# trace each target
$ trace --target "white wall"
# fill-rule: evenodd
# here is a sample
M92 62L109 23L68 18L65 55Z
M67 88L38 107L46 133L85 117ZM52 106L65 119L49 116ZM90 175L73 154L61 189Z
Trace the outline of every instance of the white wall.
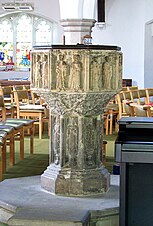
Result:
M145 22L147 22L153 19L153 1L151 0L145 0Z
M145 1L141 0L135 0L131 1L127 0L121 1L123 0L106 0L106 25L104 29L99 29L95 27L92 34L94 43L101 44L110 44L120 46L122 50L123 54L123 78L133 78L133 84L143 88L144 84L144 43L145 11L144 12L145 6Z
M148 88L149 88L153 87L153 9L153 1L151 0L146 0L147 2L146 7L145 22L146 20L145 33L145 47L144 64L144 81L145 79L144 86Z

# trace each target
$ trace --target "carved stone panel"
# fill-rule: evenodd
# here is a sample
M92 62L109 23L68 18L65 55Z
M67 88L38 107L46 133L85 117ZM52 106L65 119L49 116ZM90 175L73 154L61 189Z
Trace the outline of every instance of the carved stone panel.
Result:
M51 89L51 78L50 74L51 74L50 68L51 70L50 61L50 51L45 51L47 52L40 52L32 54L32 66L33 64L31 71L31 81L32 87L34 86L38 88L39 89Z
M32 63L33 67L31 74L32 87L36 89L47 89L51 91L80 92L102 92L106 90L113 91L111 90L117 91L121 88L122 70L122 53L115 51L94 50L74 49L60 49L51 49L41 52L40 50L36 50L32 52Z

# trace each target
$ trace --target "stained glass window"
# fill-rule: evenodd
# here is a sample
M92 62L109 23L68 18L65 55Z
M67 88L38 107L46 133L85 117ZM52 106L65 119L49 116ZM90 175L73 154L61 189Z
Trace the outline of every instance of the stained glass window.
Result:
M7 63L11 63L13 60L13 29L12 22L7 19L2 19L0 22L0 54L0 68L1 70L5 70L7 69L6 66Z
M26 14L20 13L15 13L1 18L0 19L0 70L29 70L30 66L30 52L33 45L49 45L53 44L53 28L54 23L41 17L25 13Z

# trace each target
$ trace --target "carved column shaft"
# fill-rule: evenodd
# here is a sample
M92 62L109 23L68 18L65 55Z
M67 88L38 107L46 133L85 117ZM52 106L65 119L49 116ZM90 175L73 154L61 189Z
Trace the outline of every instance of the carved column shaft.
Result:
M52 123L51 130L51 163L60 164L61 167L81 170L90 168L91 169L101 165L101 153L102 141L101 143L102 137L102 123L99 117L94 117L72 116L64 116L66 117L55 115L51 115L51 125Z

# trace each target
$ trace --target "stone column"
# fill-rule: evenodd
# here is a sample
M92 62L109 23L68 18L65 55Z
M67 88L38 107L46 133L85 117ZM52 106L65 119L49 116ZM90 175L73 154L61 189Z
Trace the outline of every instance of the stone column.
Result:
M64 35L63 44L70 45L76 45L77 43L81 44L85 42L83 42L84 36L89 38L90 37L91 39L91 34L92 28L94 25L96 21L95 15L96 15L97 4L97 0L70 0L59 0L60 12L61 24L63 27L64 31Z
M93 19L63 19L62 21L61 19L61 24L63 27L64 28L64 32L65 40L64 39L65 44L74 44L79 43L79 44L83 43L83 38L88 35L91 36L92 28L94 25L96 21Z
M71 46L54 46L50 49L35 49L32 53L32 64L31 81L33 90L42 96L45 100L50 110L51 126L50 149L50 164L41 177L41 184L43 188L53 193L63 195L94 195L101 194L107 190L109 186L109 174L102 164L102 138L103 128L102 116L104 109L108 102L122 87L122 55L119 47L101 46L93 46L73 45Z

